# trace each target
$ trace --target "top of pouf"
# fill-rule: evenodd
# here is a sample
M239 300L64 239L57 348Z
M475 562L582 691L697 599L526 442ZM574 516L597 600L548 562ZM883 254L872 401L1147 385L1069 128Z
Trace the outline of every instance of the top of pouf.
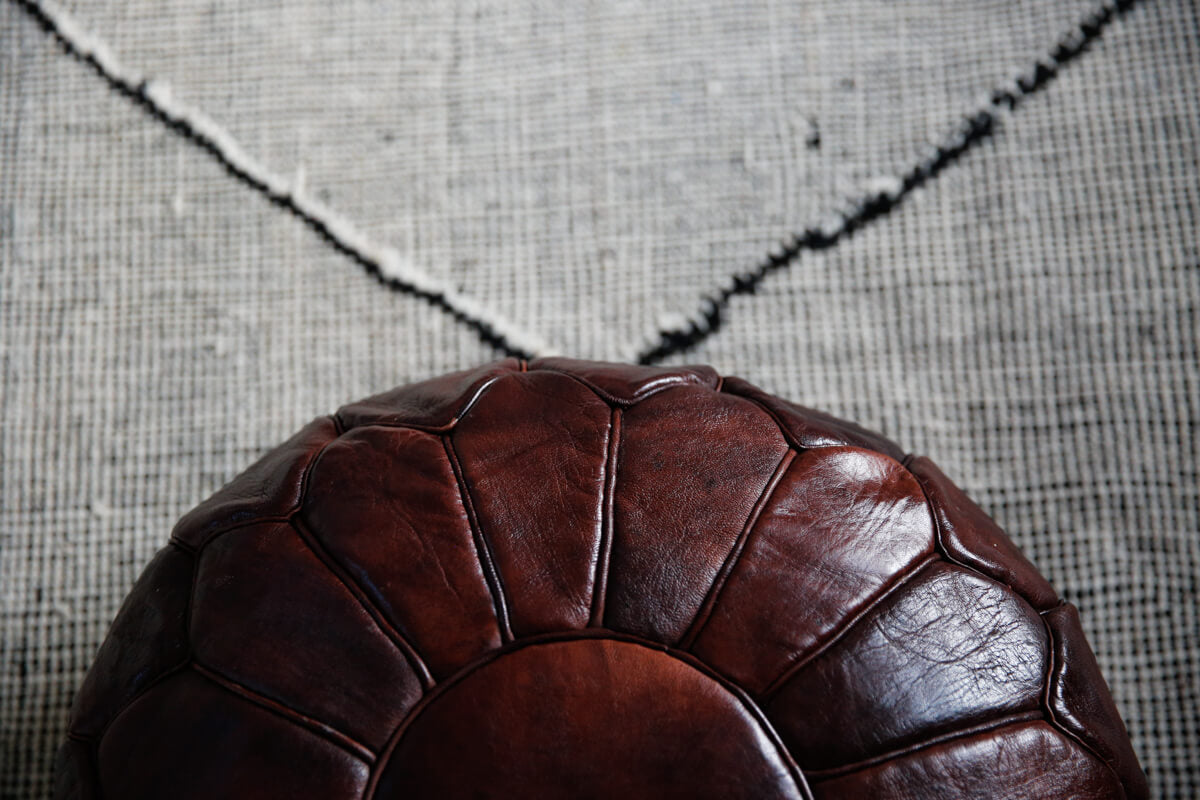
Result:
M1145 780L1071 604L1065 604L990 519L928 461L850 423L782 401L706 367L656 368L547 359L500 363L379 394L316 420L183 518L127 599L79 694L59 766L59 798L176 798L661 797L1145 797Z

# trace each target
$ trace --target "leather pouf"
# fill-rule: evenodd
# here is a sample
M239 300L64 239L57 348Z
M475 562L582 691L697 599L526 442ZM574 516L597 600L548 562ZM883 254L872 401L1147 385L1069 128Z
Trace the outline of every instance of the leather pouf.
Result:
M930 462L848 422L783 401L705 367L659 369L543 358L528 364L512 360L387 392L316 420L182 519L127 598L78 695L58 765L58 798L326 798L896 798L1142 798L1146 783L1073 607L1063 602L999 529Z

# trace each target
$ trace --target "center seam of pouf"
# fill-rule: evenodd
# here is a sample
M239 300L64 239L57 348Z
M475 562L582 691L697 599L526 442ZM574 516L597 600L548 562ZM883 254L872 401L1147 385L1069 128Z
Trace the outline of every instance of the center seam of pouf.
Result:
M484 671L520 654L532 655L528 651L581 643L595 643L598 648L637 649L651 651L655 656L646 663L654 663L660 657L674 667L684 666L698 680L716 687L750 718L757 732L769 742L774 755L787 771L800 797L810 797L805 779L778 734L757 704L738 686L716 672L701 660L690 654L638 636L599 628L588 629L535 635L511 642L484 655L429 691L394 731L372 767L371 778L364 793L365 800L385 797L377 794L383 779L395 757L407 742L407 734L422 723L443 699L454 695L455 689L470 681ZM534 682L545 676L530 672L525 674ZM674 700L689 700L690 696L670 698Z

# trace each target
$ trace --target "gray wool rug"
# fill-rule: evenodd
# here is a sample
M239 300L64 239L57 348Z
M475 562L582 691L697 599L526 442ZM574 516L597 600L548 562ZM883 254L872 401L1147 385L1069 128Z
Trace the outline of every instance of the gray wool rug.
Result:
M657 3L350 2L189 0L0 0L0 798L46 798L71 699L125 593L179 516L309 419L356 397L517 352L666 364L704 362L794 400L856 420L935 460L1006 528L1059 590L1077 605L1157 798L1200 795L1200 492L1198 488L1200 243L1200 11L1191 0L951 0Z

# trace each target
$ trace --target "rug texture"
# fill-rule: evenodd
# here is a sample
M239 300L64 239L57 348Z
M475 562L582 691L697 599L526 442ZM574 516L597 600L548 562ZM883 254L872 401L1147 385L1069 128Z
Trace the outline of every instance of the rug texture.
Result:
M1157 798L1200 795L1200 352L1200 10L1190 0L984 0L561 3L169 0L0 0L0 798L46 798L69 704L121 600L178 517L312 417L360 396L514 353L665 363L704 362L794 400L854 419L933 459L1005 527L1065 597L1077 605Z

